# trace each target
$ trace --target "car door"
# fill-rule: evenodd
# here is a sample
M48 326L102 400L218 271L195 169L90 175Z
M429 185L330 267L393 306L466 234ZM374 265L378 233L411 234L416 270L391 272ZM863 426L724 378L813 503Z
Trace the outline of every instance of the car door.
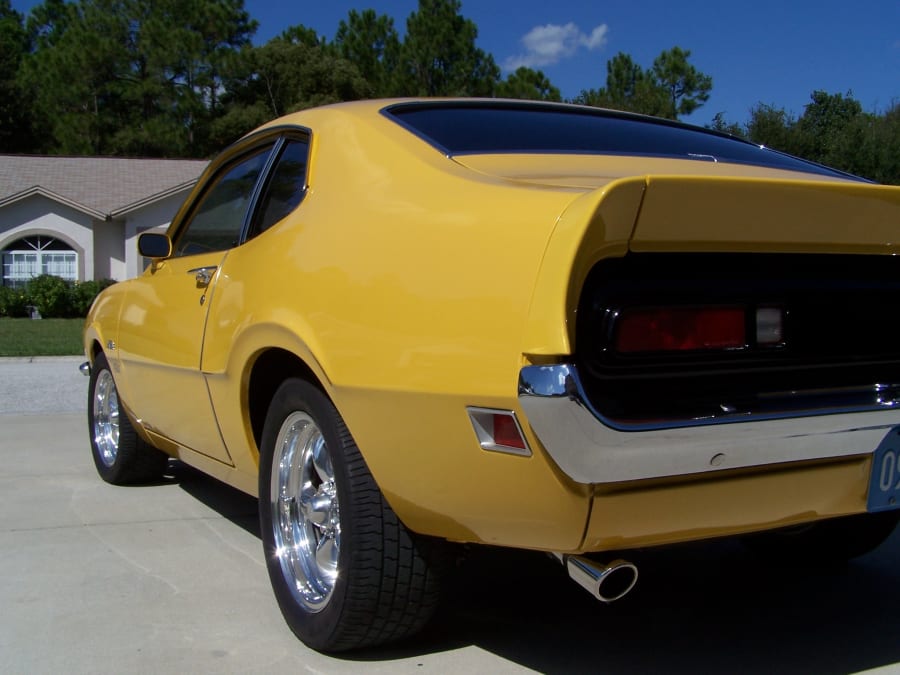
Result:
M231 462L216 421L205 379L200 370L207 316L221 268L230 250L239 243L253 198L275 142L257 147L229 162L208 179L183 221L173 229L173 254L168 258L155 262L143 276L131 282L119 322L117 351L127 404L146 428L183 446L224 462Z

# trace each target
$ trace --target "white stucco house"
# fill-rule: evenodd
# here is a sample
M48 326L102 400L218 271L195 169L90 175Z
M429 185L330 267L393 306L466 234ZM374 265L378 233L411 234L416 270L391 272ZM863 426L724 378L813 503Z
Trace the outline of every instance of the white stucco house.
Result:
M137 276L144 268L136 246L138 234L150 230L164 230L208 163L204 160L135 159L124 158L0 155L0 254L2 258L2 285L20 286L39 274L52 274L75 282L108 278L119 280Z

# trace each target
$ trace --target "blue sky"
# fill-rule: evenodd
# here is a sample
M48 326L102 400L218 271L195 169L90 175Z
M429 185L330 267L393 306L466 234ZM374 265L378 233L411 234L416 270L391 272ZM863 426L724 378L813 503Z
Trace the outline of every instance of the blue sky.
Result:
M514 3L497 0L462 0L462 14L478 24L478 46L492 54L504 71L521 63L542 70L567 98L577 95L581 89L604 86L606 61L620 51L630 54L636 62L647 68L661 51L677 45L692 52L691 63L714 79L709 102L686 120L698 124L707 124L717 112L723 112L729 121L745 122L751 107L760 102L776 105L800 116L812 90L822 89L831 93L852 92L866 110L884 111L891 103L900 101L900 0L868 0L862 3L845 0L762 0L712 3L707 0L619 0L615 2L586 2L582 0L518 0ZM339 22L352 9L372 8L393 18L402 35L407 17L417 8L417 0L371 0L367 2L291 2L283 0L245 0L245 7L259 23L255 42L265 42L288 26L302 23L332 40ZM12 7L24 13L36 3L31 0L12 0Z

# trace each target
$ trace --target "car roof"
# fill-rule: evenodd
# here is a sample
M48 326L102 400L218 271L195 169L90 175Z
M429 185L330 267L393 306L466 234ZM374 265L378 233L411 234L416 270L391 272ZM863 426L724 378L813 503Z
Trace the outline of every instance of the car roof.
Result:
M348 117L372 123L389 120L446 156L521 154L594 155L675 159L705 162L721 162L812 174L840 179L864 180L850 174L762 146L732 135L680 122L620 111L555 102L500 99L457 98L404 98L351 101L309 109L269 122L263 129L286 124L315 129L325 127L337 117Z

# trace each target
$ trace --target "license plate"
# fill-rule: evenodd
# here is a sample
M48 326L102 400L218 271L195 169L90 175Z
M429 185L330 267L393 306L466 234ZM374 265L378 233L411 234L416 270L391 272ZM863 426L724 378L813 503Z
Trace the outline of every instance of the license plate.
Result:
M869 512L885 511L900 508L900 429L894 428L886 436L875 451L873 456L872 471L870 478L867 508Z

